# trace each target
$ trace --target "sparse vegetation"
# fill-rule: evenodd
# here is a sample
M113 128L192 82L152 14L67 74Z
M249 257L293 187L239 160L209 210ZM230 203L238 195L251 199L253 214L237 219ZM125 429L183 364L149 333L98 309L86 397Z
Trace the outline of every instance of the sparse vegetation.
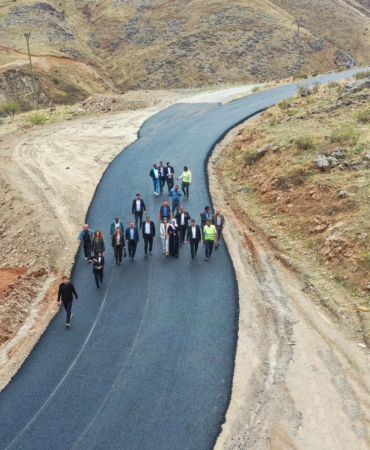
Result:
M14 100L16 101L10 101L3 103L0 107L0 115L3 116L9 115L10 116L15 117L13 116L21 110L21 105L18 101Z
M295 78L306 79L308 78L308 75L306 74L300 74L295 76L297 77Z
M278 103L278 107L283 110L286 110L291 107L291 100L289 99L285 99L283 100Z
M259 91L261 87L262 86L256 85L258 86L254 86L252 89L252 93L253 91L254 93Z
M297 147L301 150L307 150L312 148L315 146L314 139L310 136L299 136L294 141Z
M358 80L359 80L370 77L370 70L365 71L357 72L354 76L355 79Z
M299 84L297 87L297 97L301 97L303 92L307 89L309 88L308 84Z
M28 115L26 120L33 125L44 125L47 121L47 120L46 116L40 113L36 112L32 113L31 113Z
M330 142L334 142L342 144L346 143L350 145L355 145L357 142L359 138L360 134L360 132L350 125L346 125L344 126L337 126L332 132L330 136Z
M356 118L359 123L369 123L370 121L370 109L365 109L358 111L356 114Z
M59 79L58 78L54 78L53 80L54 84L58 85L59 83Z

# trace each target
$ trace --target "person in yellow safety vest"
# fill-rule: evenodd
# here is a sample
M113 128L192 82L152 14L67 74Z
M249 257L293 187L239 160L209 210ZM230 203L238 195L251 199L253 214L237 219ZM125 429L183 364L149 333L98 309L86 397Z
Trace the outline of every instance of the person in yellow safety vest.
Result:
M181 188L184 194L185 199L188 200L189 198L189 187L192 181L192 178L191 173L187 166L184 166L184 170L181 176L178 177L177 180L182 179L182 183Z
M212 252L214 244L215 242L217 246L217 242L218 238L216 227L215 225L211 225L211 221L212 220L208 219L205 226L204 227L204 233L205 251L206 261L208 261L211 257Z

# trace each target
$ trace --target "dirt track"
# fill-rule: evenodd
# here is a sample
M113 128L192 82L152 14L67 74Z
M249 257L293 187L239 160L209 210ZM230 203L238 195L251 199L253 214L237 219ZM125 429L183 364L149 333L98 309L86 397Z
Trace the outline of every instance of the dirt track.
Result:
M370 447L369 432L370 406L369 402L370 380L369 351L359 347L357 342L349 341L323 309L314 303L310 297L302 291L303 286L297 277L276 259L272 250L262 236L249 230L253 227L246 214L240 214L233 200L222 188L221 176L216 168L222 149L238 130L234 130L216 149L209 163L212 196L215 206L220 206L227 221L225 236L235 267L239 284L240 306L239 336L232 398L223 429L215 448L220 450L245 448L252 449L366 449Z

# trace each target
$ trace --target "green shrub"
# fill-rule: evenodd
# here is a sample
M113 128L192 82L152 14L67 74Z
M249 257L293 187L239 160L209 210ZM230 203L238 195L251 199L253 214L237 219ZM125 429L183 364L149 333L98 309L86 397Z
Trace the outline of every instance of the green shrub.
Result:
M282 101L278 103L278 107L283 110L285 110L291 107L291 100L289 99L286 99L282 100Z
M315 77L319 75L319 72L318 71L314 71L311 75L313 77Z
M308 77L308 75L306 74L300 74L296 75L296 78L305 79L309 78Z
M342 144L347 143L351 145L352 145L356 144L359 138L360 134L360 132L354 129L352 126L348 125L343 125L345 126L339 126L335 128L332 132L330 136L330 141L333 142L337 142Z
M370 121L370 109L362 109L364 110L359 110L356 114L356 118L359 123L369 123Z
M314 139L310 136L299 136L301 137L297 137L294 142L300 150L307 150L314 147L315 146L314 141Z
M18 101L14 100L16 101L11 101L3 103L0 107L0 115L4 116L7 115L14 117L15 114L19 112L21 108L21 104Z
M0 125L4 124L3 123L3 120L1 118L0 120Z
M252 88L252 92L258 92L260 90L261 86L257 85Z
M47 121L47 119L43 114L36 112L32 113L31 113L28 115L26 120L33 125L44 125Z
M337 72L342 72L347 69L343 67L339 67L337 70Z
M58 85L59 83L59 79L58 78L54 78L53 80L54 84Z
M363 79L369 77L370 77L370 70L366 70L368 71L357 72L354 76L355 79L358 80Z
M302 97L302 93L309 87L308 84L299 84L297 87L297 97Z
M278 123L278 119L275 117L274 117L270 119L268 123L270 127L271 126L276 126Z
M249 165L253 165L255 163L256 157L256 153L254 152L247 152L244 156L244 160L245 164Z

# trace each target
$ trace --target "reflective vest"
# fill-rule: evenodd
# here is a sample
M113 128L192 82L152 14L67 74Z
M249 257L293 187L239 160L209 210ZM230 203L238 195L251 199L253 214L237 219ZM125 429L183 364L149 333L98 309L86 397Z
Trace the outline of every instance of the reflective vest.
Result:
M214 225L206 226L208 225L204 226L204 239L207 240L215 240L215 237L216 229Z
M191 174L189 170L186 173L184 170L183 177L183 182L185 182L189 183L190 181Z

